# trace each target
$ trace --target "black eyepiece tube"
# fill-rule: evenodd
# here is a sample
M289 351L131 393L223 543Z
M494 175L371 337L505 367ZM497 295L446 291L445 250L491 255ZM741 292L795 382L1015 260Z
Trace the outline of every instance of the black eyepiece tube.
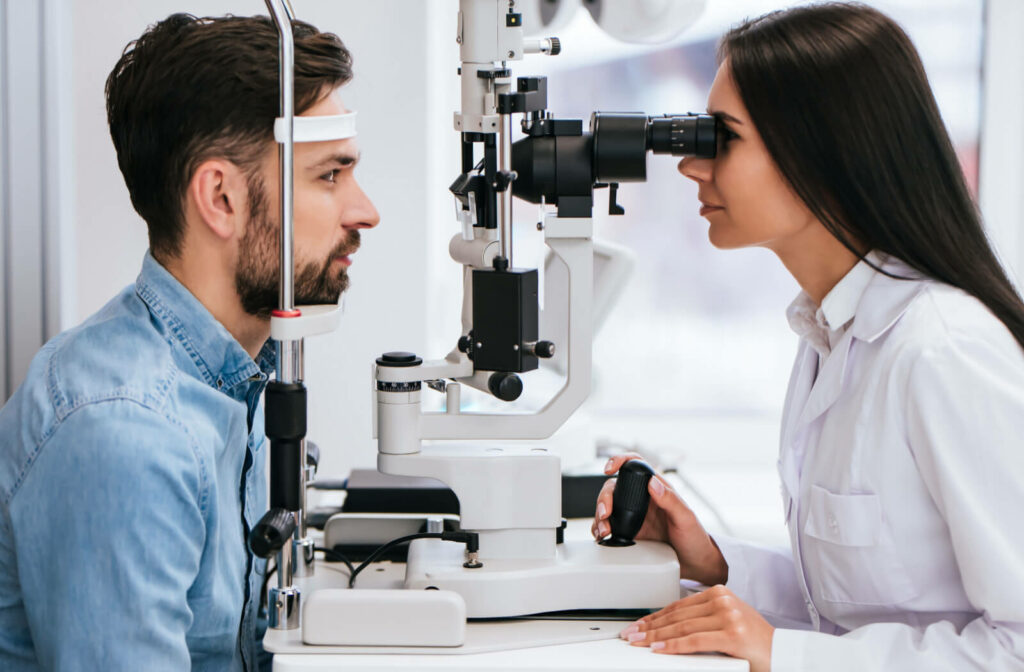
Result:
M661 117L651 117L648 129L647 147L655 154L670 154L674 156L695 156L699 158L712 158L716 157L717 141L717 121L712 115L702 114L688 114L686 115L665 115Z

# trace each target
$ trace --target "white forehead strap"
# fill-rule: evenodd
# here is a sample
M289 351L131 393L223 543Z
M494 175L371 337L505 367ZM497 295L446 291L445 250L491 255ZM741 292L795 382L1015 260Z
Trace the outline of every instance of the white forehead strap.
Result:
M293 142L316 142L348 139L356 136L355 111L343 114L319 116L294 116L294 131ZM279 143L284 143L286 139L286 118L276 118L274 125L274 132L275 140Z

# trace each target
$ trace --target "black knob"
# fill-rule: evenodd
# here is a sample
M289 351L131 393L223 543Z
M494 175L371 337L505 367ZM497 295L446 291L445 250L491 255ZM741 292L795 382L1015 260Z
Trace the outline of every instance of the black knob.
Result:
M503 372L498 372L491 375L488 381L488 387L491 393L496 397L505 401L514 401L520 396L523 390L522 380L515 373Z
M269 558L284 546L290 539L296 527L295 519L292 513L281 508L274 508L267 512L253 528L249 536L249 547L256 556L263 558Z
M613 497L612 512L609 518L611 532L610 536L600 542L604 546L629 546L635 544L633 540L641 528L648 509L650 497L648 490L648 482L655 473L654 469L643 460L629 460L619 470Z
M472 340L470 336L466 335L460 337L457 344L457 349L465 354L469 354L472 348Z
M538 341L534 346L534 354L539 358L551 358L555 353L555 343L548 341Z
M394 367L409 367L421 365L423 360L413 353L398 351L385 353L375 361L379 366Z

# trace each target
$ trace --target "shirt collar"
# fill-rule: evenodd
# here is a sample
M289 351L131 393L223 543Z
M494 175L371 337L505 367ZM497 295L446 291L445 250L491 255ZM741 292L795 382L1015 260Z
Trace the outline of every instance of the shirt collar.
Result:
M793 331L810 342L816 350L827 355L836 333L848 325L854 338L870 342L878 338L899 320L913 299L924 287L927 279L900 259L877 251L871 251L849 271L825 297L820 308L803 290L790 305L786 315ZM880 268L884 273L877 271L874 267Z
M147 251L136 284L136 291L154 317L165 325L172 337L180 343L196 365L200 378L210 385L226 391L238 384L254 377L264 381L275 368L275 351L272 341L265 343L255 361L241 345L192 293L184 286Z
M843 277L823 299L820 308L826 327L832 330L840 329L849 323L853 318L856 312L858 304L876 272L868 262L880 266L880 258L876 253L872 252L866 255L866 260L862 259Z
M860 301L872 279L877 273L871 264L881 266L883 259L877 252L872 251L856 264L832 289L823 299L820 308L806 292L802 291L790 305L787 311L787 316L791 329L801 337L805 339L823 356L827 356L847 326L853 319Z

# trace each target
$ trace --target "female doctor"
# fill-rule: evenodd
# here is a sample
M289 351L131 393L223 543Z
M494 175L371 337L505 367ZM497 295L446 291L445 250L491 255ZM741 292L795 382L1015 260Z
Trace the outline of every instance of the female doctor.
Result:
M905 33L888 17L863 5L829 4L772 13L731 30L720 44L720 67L708 97L708 110L718 118L721 141L716 159L683 159L678 170L697 184L711 243L720 248L763 246L774 252L803 288L787 315L801 340L785 403L779 463L790 548L775 550L707 533L682 499L659 477L650 481L652 504L639 537L667 541L677 550L682 576L713 587L641 619L622 633L633 644L664 653L723 652L750 661L752 672L897 670L1024 671L1024 306L989 246L915 50ZM612 480L599 497L594 536L608 534ZM615 473L628 456L611 459L605 471Z

